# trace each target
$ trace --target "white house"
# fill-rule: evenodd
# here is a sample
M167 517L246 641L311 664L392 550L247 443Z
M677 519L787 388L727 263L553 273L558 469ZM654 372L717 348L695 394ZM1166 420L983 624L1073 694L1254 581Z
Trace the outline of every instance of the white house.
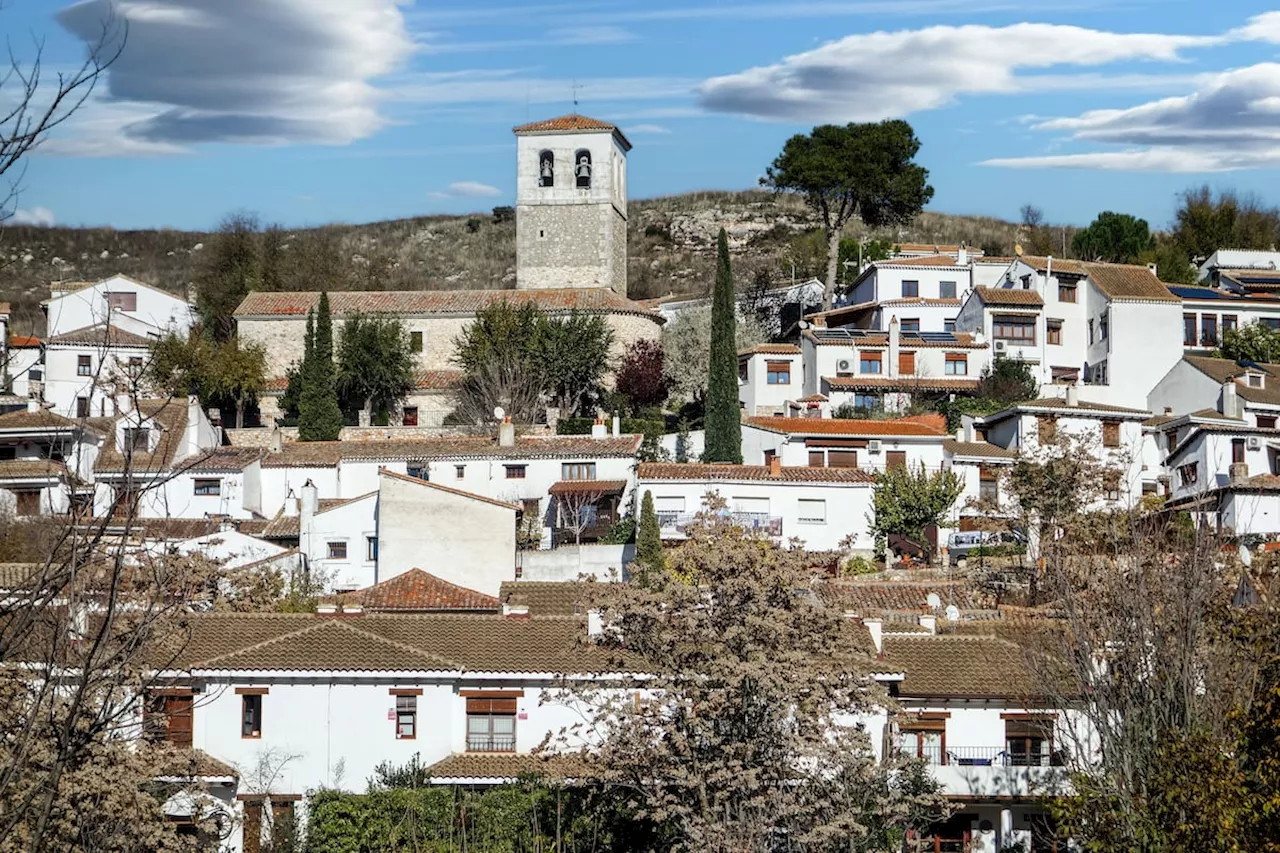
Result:
M743 411L750 415L786 415L788 401L799 398L804 384L803 366L800 347L790 344L762 344L738 352L739 401Z
M79 499L89 498L94 467L104 436L85 423L72 421L44 408L32 398L24 409L0 415L0 489L6 493L5 504L17 515L45 515L67 513Z
M962 479L963 490L952 509L953 517L949 520L948 527L963 530L975 529L979 518L990 518L993 511L998 511L1005 501L1001 491L1001 479L1019 456L1018 450L1002 447L977 437L973 417L966 417L962 428L958 429L955 438L949 438L943 442L944 459L942 465Z
M783 467L776 455L769 465L714 465L666 463L643 463L639 466L636 493L639 499L646 491L652 495L664 539L683 539L686 526L696 522L696 515L705 509L705 498L713 492L723 499L734 520L746 528L760 531L783 543L798 538L809 551L837 550L845 539L851 536L856 548L871 549L868 518L872 511L873 475L856 468Z
M74 418L114 416L129 410L138 391L153 339L113 325L100 324L50 336L45 343L43 396L59 414Z
M914 469L922 464L930 471L940 470L943 459L943 442L946 438L944 419L939 415L925 415L892 420L816 419L806 418L752 417L744 420L742 426L743 460L750 465L768 465L777 458L784 468L806 467L821 468L860 468L866 471L878 471L897 465L907 465Z
M1280 364L1242 364L1226 359L1187 355L1174 365L1153 388L1147 398L1148 409L1176 416L1206 411L1244 420L1248 425L1266 429L1276 428L1280 412Z
M123 275L116 275L97 282L67 282L50 284L51 296L40 305L46 317L46 335L51 337L77 330L106 325L146 338L163 335L168 332L185 333L192 327L195 317L194 306L185 299Z
M870 263L856 279L842 307L810 315L810 319L829 327L848 326L861 329L885 331L896 316L903 331L930 332L954 331L954 323L963 296L973 285L968 249L960 248L957 256L943 254L926 256L899 257Z
M44 375L44 361L43 343L39 337L24 335L9 335L3 363L4 372L7 377L9 390L16 396L22 398L36 397L42 398Z

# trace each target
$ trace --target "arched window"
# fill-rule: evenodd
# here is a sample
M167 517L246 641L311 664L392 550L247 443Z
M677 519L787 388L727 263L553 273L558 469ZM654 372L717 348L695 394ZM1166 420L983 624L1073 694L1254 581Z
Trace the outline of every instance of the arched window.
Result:
M574 172L576 179L576 187L588 190L591 186L592 169L591 156L589 151L585 149L579 149L574 156Z
M539 183L539 187L550 187L554 186L554 154L549 150L542 150L539 155L539 163L538 167Z

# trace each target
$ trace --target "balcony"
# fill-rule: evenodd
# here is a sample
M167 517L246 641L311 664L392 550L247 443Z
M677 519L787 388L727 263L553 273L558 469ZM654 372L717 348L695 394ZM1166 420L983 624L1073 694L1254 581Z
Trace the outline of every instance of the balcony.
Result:
M944 752L936 747L923 747L919 753L945 794L952 796L1012 797L1045 795L1063 790L1067 779L1065 756L1061 751L1013 752L1004 747L948 746Z
M730 512L722 516L747 530L763 533L771 537L781 537L783 533L783 518L762 513ZM698 514L672 512L656 512L662 536L666 538L683 538L686 534L686 528L699 522Z
M515 752L515 734L471 733L467 735L467 752L491 752L510 753Z

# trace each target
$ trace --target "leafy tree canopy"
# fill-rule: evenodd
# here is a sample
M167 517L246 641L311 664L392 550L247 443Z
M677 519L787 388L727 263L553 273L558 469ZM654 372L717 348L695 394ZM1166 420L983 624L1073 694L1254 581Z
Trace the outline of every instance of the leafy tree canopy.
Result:
M742 461L737 349L735 343L737 308L726 233L722 227L718 236L718 266L712 301L711 336L709 351L708 390L706 410L706 442L703 456L706 461L738 464Z
M412 391L415 360L411 350L409 334L399 320L366 316L358 313L347 318L343 323L337 352L336 385L340 397L348 410L362 410L370 419L376 411L391 411Z
M1153 248L1154 242L1146 221L1127 214L1104 211L1086 228L1076 233L1072 242L1073 251L1077 258L1117 263L1136 263L1143 254Z
M868 519L871 530L879 547L883 547L889 535L898 535L923 546L925 542L925 529L943 521L963 490L963 481L952 471L940 471L929 473L922 463L914 469L904 465L891 467L877 474L873 498L873 514Z
M1224 332L1220 352L1221 357L1237 361L1252 361L1260 363L1280 363L1280 330L1275 330L1258 323L1250 323Z
M1229 190L1216 193L1207 185L1186 190L1180 197L1180 205L1175 215L1173 238L1188 254L1189 259L1204 259L1220 248L1252 249L1272 249L1280 239L1280 210L1265 205L1255 196L1247 195L1242 197Z
M616 376L616 390L625 397L633 415L638 416L646 409L662 405L667 400L671 383L664 371L664 351L660 343L647 339L641 339L632 343L625 354Z

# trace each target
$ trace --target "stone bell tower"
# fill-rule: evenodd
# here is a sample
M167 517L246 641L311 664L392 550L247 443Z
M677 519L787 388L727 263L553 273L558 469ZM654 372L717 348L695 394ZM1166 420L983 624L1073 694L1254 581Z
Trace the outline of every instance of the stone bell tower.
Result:
M632 145L614 124L576 114L516 126L518 167L516 222L517 238L517 289L580 288L610 288L625 296L627 279L627 232L626 157Z

